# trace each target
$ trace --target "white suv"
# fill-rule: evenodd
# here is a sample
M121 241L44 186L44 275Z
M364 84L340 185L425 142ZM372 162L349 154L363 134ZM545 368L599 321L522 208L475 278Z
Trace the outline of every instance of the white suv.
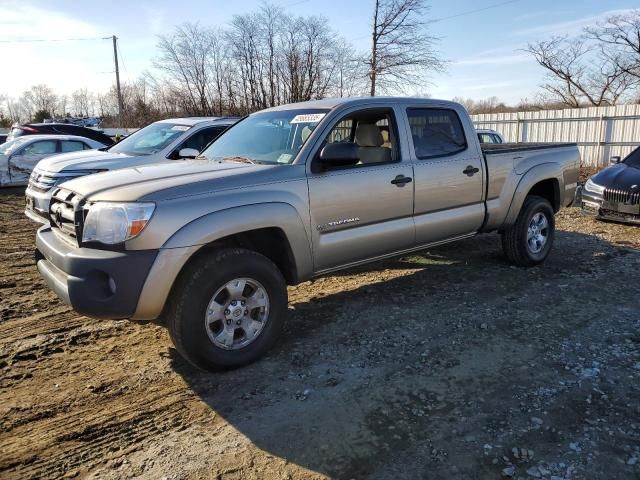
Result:
M137 131L113 146L101 150L83 151L51 156L39 162L33 170L25 193L26 199L25 213L31 220L47 224L49 203L54 187L73 178L104 171L196 157L202 150L225 130L236 122L238 118L212 117L193 117L162 120L151 124Z

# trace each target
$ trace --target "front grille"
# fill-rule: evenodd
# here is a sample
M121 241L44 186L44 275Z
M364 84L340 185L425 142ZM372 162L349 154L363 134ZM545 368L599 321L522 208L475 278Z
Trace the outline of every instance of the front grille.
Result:
M30 176L29 181L29 187L34 190L41 192L47 192L58 184L72 179L82 175L77 173L54 173L34 170Z
M635 205L640 204L640 191L631 191L623 189L609 188L605 188L603 196L605 200L619 203L631 205Z
M83 202L81 197L73 192L62 189L56 189L53 193L50 204L49 210L51 227L64 237L72 241L75 245L79 246L82 235L83 211L82 206Z

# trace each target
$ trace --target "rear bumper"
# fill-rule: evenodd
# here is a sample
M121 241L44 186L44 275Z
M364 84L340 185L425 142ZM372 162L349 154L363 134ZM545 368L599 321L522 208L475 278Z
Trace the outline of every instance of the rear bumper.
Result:
M37 233L35 254L38 270L51 290L55 292L61 300L83 315L98 318L129 318L134 314L143 285L157 255L157 250L129 251L109 251L71 246L55 235L49 226L43 226Z

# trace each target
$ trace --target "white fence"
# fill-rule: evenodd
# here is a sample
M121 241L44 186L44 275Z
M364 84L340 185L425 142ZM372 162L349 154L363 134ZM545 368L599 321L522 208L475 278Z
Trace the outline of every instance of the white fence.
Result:
M625 156L640 144L640 105L621 105L609 107L593 107L587 108L526 112L471 115L477 128L491 128L501 133L507 142L572 142L578 144L583 166L601 167L607 165L612 156Z

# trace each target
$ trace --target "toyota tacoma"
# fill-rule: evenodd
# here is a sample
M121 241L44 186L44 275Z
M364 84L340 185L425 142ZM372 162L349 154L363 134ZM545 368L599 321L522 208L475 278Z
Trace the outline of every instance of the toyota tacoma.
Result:
M469 115L458 103L418 98L345 98L320 100L275 107L249 115L221 135L197 160L141 166L107 172L72 180L54 190L49 210L51 222L37 232L36 266L52 290L79 313L98 318L123 318L164 321L177 350L195 366L209 370L239 366L259 358L280 335L287 310L287 286L356 265L494 231L501 233L505 256L517 266L529 267L543 262L553 246L555 226L554 213L573 202L578 177L579 153L575 144L501 144L481 146Z

